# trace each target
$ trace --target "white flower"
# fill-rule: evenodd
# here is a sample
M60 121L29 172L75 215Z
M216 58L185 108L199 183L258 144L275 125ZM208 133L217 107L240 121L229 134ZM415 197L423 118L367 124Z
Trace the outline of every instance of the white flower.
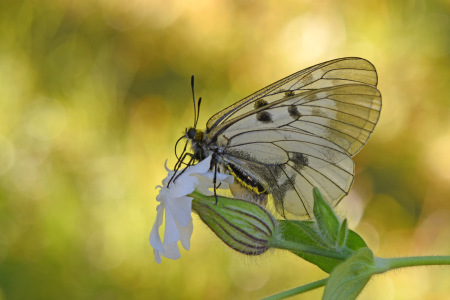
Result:
M180 258L180 254L178 246L178 241L180 241L185 250L189 250L190 246L190 240L193 230L193 226L191 212L192 197L187 196L195 190L205 195L213 195L213 192L209 190L213 185L214 172L210 172L211 156L195 165L189 167L185 170L179 170L179 176L167 188L167 184L171 178L174 172L165 167L168 172L168 176L164 179L161 186L157 186L160 190L156 200L161 203L157 207L157 216L150 235L150 242L152 246L156 262L160 264L162 256L172 259L176 259ZM229 185L233 183L233 176L217 173L216 174L217 187L220 183L220 189L228 189ZM164 241L162 242L159 232L159 228L163 222L163 214L165 220Z

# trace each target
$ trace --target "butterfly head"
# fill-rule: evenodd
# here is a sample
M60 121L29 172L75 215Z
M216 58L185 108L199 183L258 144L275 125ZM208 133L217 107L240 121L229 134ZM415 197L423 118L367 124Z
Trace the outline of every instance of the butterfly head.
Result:
M204 137L204 134L202 130L197 129L193 127L188 127L190 128L186 128L185 137L189 140L194 143L195 142L199 143L203 141Z

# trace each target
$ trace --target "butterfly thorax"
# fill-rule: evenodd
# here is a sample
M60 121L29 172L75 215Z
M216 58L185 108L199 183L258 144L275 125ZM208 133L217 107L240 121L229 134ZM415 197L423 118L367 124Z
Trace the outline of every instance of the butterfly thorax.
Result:
M200 161L206 158L209 154L209 150L206 145L205 142L205 133L201 130L191 127L186 129L185 137L191 142L191 148L193 152L193 158L198 161Z

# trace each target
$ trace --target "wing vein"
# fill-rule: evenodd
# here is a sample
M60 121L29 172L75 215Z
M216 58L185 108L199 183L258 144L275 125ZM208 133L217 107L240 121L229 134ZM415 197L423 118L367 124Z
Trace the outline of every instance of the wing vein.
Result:
M306 206L302 198L297 190L297 188L294 181L293 183L292 181L287 174L285 170L281 167L280 167L286 177L290 183L301 202L304 209L307 214L308 217L310 217L310 215ZM304 176L299 173L297 174L300 176L301 176L312 186L310 182Z
M290 126L298 130L300 130L308 132L314 135L318 136L318 135L300 128L290 125L291 123L300 122L308 123L313 124L320 126L321 126L330 130L332 130L336 132L342 133L342 134L352 138L353 139L357 140L363 143L365 141L362 141L344 132L322 124L310 121L298 119L290 123L281 125L278 127L276 128L281 128L285 126ZM354 126L352 126L365 131L369 133L373 132L359 127ZM346 124L346 123L335 120L334 121ZM352 124L347 124L350 125Z
M327 176L320 172L314 168L307 166L310 169L314 171L319 174L325 178L330 182L332 183L342 191L345 193L346 193L344 189L343 189ZM301 176L311 184L308 179L305 178L305 176L301 175L300 174L298 170L293 167L289 165L288 165L292 170Z

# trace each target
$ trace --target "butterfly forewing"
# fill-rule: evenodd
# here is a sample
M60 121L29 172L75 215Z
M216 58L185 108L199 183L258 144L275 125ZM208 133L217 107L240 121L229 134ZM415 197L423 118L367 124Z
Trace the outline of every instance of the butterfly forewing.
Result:
M207 123L207 131L215 135L215 129L219 124L231 118L234 118L254 109L253 104L256 100L263 98L270 103L288 95L292 91L295 95L304 91L319 89L346 84L363 84L375 86L377 83L377 75L375 69L371 63L366 60L359 58L351 57L349 58L342 58L322 63L312 67L302 70L276 82L241 100L216 114L209 119Z
M222 124L217 128L226 138L248 131L276 128L299 130L322 137L333 142L351 155L355 154L366 142L378 119L381 106L381 96L378 90L372 86L362 85L345 85L313 91L286 99L281 99L268 104L264 111L271 119L263 122L258 117L261 109L248 112L236 118Z

